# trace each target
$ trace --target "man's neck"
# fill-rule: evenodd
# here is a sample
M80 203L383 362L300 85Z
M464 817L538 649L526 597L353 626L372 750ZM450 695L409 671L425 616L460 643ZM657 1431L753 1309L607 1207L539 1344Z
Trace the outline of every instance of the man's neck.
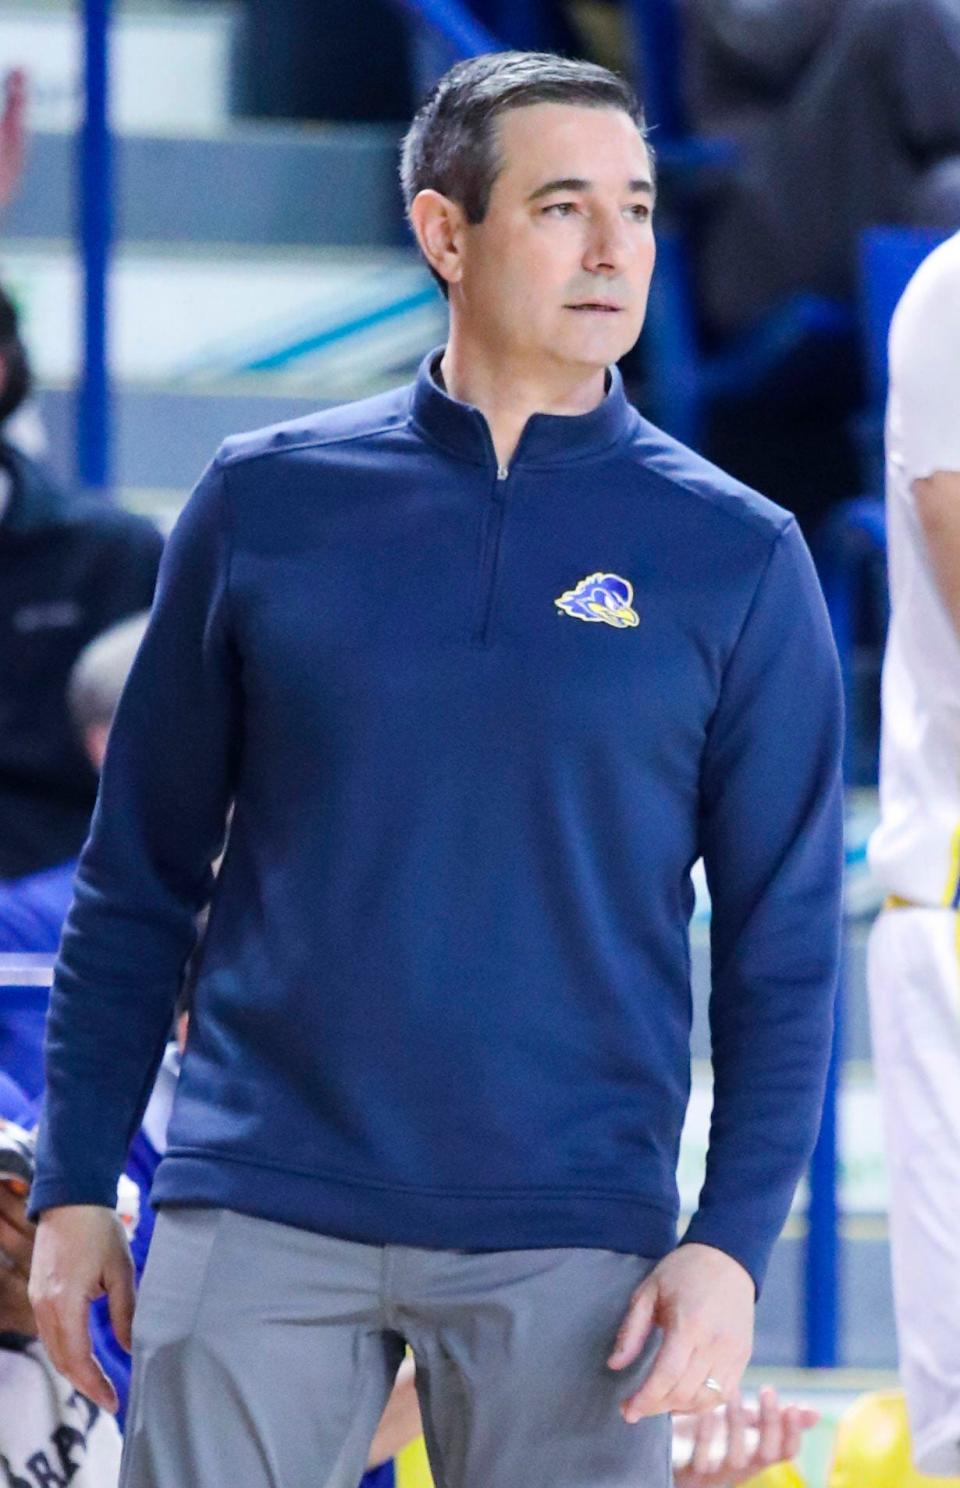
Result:
M504 468L509 466L528 418L537 412L568 416L586 413L597 407L604 398L606 373L605 368L561 369L553 377L542 372L538 375L528 367L512 367L505 358L494 359L485 354L485 348L468 347L451 333L440 367L444 386L451 397L476 407L486 418L499 465Z

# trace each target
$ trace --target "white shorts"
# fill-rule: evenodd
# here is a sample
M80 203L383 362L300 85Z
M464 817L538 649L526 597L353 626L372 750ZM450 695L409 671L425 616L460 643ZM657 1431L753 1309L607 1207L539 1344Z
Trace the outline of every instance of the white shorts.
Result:
M885 908L870 933L867 968L874 1063L881 1101L890 1192L890 1237L900 1370L910 1418L914 1460L920 1473L960 1476L960 915L951 909Z

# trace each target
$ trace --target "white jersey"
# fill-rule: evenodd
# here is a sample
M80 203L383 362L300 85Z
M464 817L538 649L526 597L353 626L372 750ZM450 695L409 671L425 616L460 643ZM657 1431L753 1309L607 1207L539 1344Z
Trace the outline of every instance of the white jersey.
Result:
M70 1483L73 1488L114 1488L118 1481L122 1442L115 1418L80 1394L53 1366L40 1342L23 1340L18 1347L0 1347L0 1482L21 1485Z
M885 892L922 904L960 907L960 641L936 584L912 491L913 482L939 472L960 472L960 237L959 233L933 252L911 280L893 319L890 337L890 392L887 414L887 537L892 611L883 670L880 781L881 822L870 840L869 863Z

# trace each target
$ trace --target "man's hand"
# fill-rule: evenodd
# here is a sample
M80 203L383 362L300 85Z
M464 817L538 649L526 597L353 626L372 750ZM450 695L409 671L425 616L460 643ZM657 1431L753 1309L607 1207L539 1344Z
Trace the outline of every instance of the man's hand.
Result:
M5 207L13 195L22 172L25 149L26 78L22 70L16 69L7 74L4 85L5 95L0 122L0 208Z
M689 1445L690 1453L684 1465L674 1467L674 1488L726 1488L746 1482L772 1465L793 1459L800 1449L803 1433L818 1421L819 1413L811 1408L797 1405L781 1406L774 1388L766 1386L760 1390L758 1406L744 1406L737 1391L727 1404L704 1413L674 1417L674 1436Z
M34 1243L34 1227L27 1217L25 1198L18 1195L4 1182L0 1181L0 1332L9 1331L32 1335L36 1334L36 1325L28 1297L27 1286Z
M635 1361L653 1326L661 1328L663 1336L654 1364L641 1389L621 1402L621 1413L628 1422L664 1412L699 1412L711 1409L735 1393L752 1351L755 1291L751 1275L733 1258L713 1246L692 1243L680 1246L659 1262L635 1291L607 1365L620 1370ZM722 1395L704 1386L708 1376L720 1383Z
M38 1224L29 1291L40 1337L54 1366L84 1395L112 1413L118 1409L116 1391L92 1353L88 1319L88 1304L106 1292L112 1329L121 1345L130 1352L135 1295L134 1268L122 1223L114 1211L99 1205L60 1206L43 1212Z

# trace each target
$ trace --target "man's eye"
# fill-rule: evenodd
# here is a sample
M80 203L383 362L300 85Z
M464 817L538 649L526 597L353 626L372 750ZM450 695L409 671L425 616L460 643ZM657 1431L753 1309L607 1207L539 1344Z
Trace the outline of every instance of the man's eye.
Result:
M651 210L650 206L644 203L630 205L627 209L628 213L633 216L636 220L645 222L651 218Z
M559 216L565 217L575 210L575 204L571 202L561 202L552 204L544 208L544 213L553 213Z

